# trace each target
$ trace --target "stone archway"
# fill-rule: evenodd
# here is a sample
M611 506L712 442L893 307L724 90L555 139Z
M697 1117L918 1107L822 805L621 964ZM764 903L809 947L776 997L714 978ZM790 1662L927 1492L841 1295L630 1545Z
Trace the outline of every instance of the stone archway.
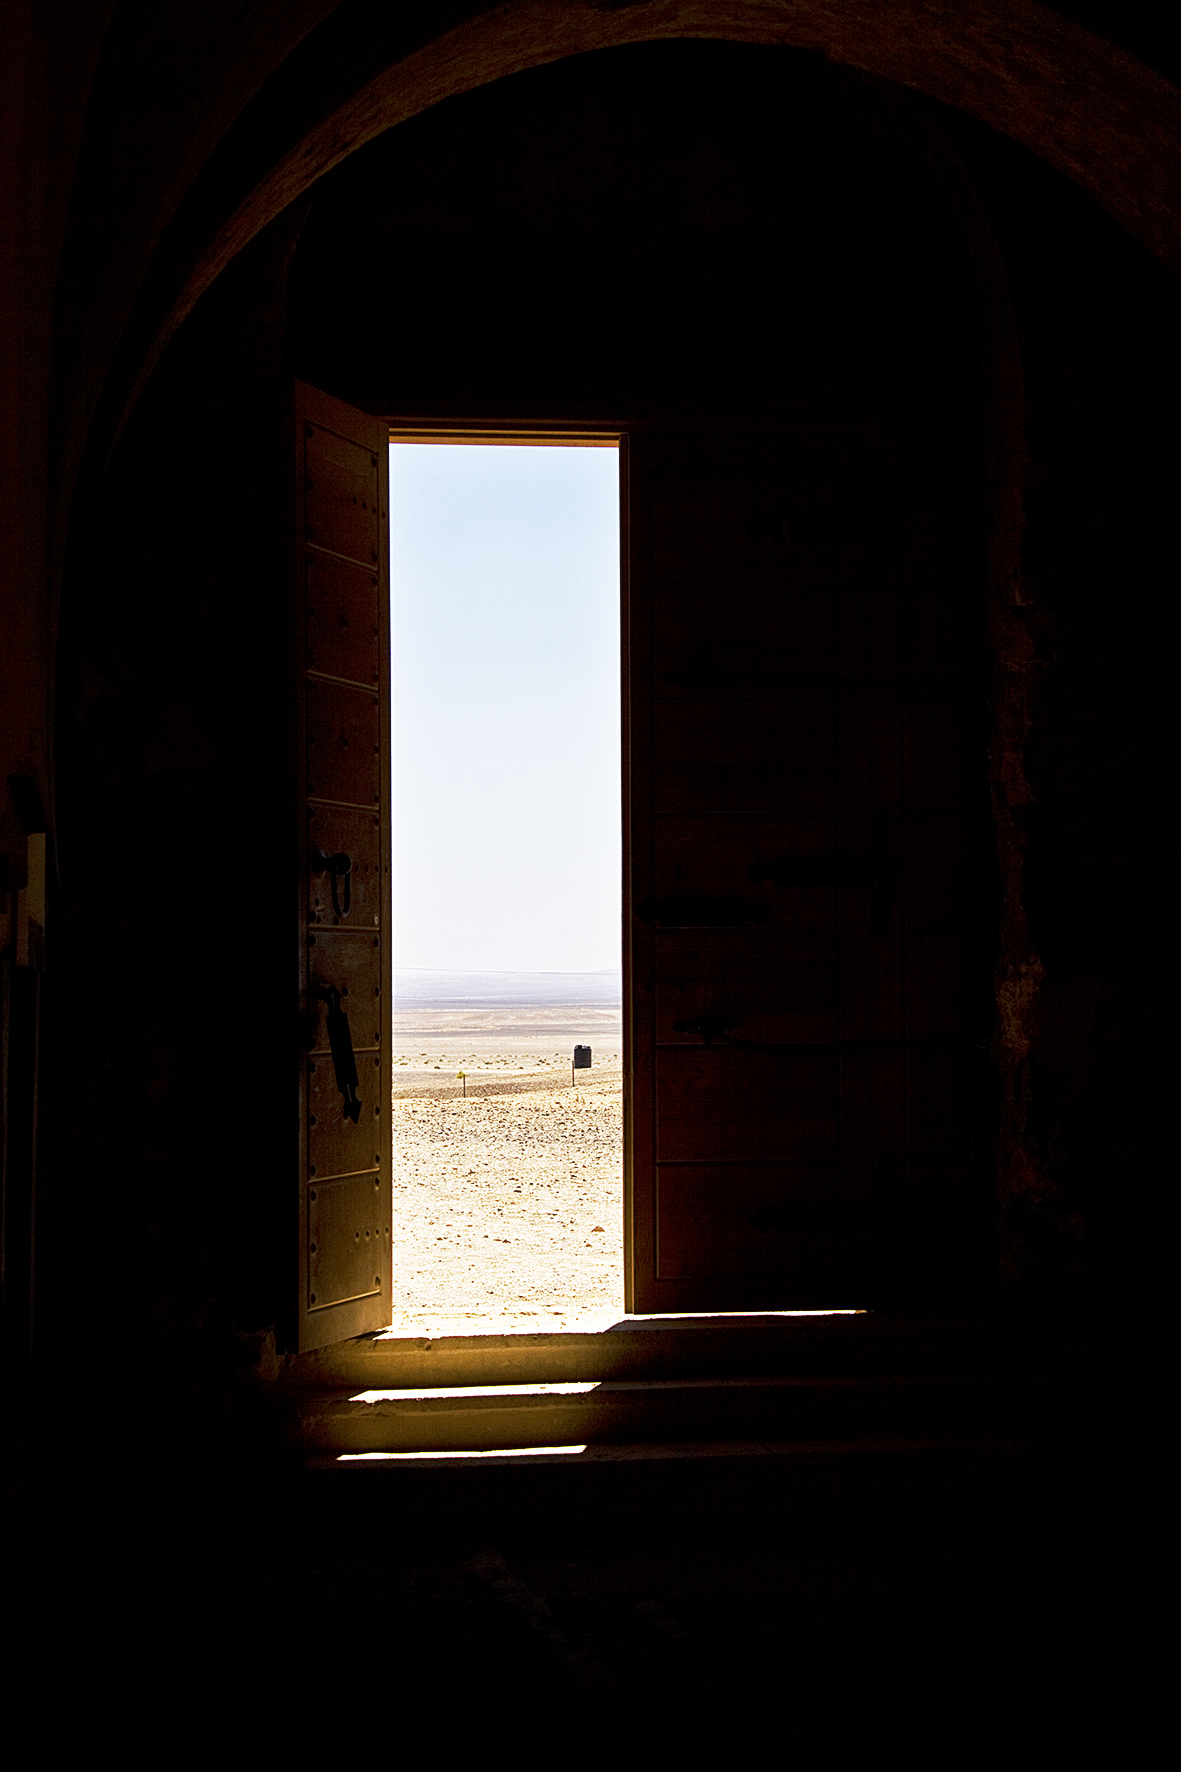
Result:
M380 74L319 124L264 176L199 257L169 319L170 332L226 264L259 229L347 155L390 127L452 96L564 57L623 45L687 37L807 49L958 108L1016 140L1074 180L1159 257L1181 273L1181 130L1174 87L1155 72L1078 24L1030 0L999 6L986 0L938 13L916 0L689 0L591 0L584 6L557 7L548 0L513 0L452 29Z
M543 64L612 47L689 38L804 49L961 110L1024 146L1077 183L1172 271L1181 276L1181 124L1174 85L1130 54L1035 0L969 0L953 9L933 10L919 0L573 0L509 0L443 32L379 71L341 104L325 96L318 120L257 174L250 160L254 147L234 142L237 112L230 112L211 162L219 168L208 191L197 177L158 236L147 276L102 374L92 378L75 419L77 452L64 474L60 510L69 512L78 493L72 483L84 456L99 471L169 340L204 293L247 243L327 172L378 135L444 100ZM280 74L294 46L276 26L274 55L257 48L257 59ZM301 110L314 117L318 96L312 91Z

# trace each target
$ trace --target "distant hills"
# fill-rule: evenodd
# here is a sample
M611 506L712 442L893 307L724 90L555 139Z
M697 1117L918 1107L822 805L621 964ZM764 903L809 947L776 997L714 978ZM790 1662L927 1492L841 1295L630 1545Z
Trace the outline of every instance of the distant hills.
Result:
M592 972L526 972L498 971L450 972L439 970L395 968L394 976L394 1011L437 1008L471 1009L555 1005L574 1005L619 1009L621 1005L621 974L618 969Z

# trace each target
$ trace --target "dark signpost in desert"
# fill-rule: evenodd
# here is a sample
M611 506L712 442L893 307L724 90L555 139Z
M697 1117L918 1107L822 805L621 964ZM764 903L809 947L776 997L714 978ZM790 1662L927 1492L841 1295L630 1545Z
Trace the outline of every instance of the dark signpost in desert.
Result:
M588 1045L579 1045L574 1046L572 1062L572 1088L575 1084L575 1078L574 1073L580 1068L591 1068L592 1060L592 1050Z

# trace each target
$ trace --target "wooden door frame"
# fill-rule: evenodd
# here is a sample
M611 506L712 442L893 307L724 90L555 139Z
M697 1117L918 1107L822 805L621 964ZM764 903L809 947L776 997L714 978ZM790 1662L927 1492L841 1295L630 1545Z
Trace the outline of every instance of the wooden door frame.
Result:
M386 415L390 442L477 445L580 447L616 447L619 458L619 526L621 793L621 936L623 1127L623 1248L624 1314L635 1311L634 1256L635 1252L633 1135L634 1129L633 1078L634 1055L632 954L631 950L632 738L629 476L629 426L621 422L588 423L584 421L463 419ZM392 774L390 770L389 829L393 833ZM388 1000L394 1002L391 976ZM392 617L392 583L388 584Z

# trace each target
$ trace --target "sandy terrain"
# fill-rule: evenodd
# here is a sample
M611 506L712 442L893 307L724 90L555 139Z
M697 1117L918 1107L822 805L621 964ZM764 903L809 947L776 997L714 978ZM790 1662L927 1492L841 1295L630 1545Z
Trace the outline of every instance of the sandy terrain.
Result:
M518 1011L422 1009L396 1016L394 1078L394 1306L395 1322L427 1329L492 1319L542 1327L591 1316L613 1320L622 1311L621 1075L618 1013L598 1006L548 1005ZM592 1045L593 1067L570 1076L574 1043ZM466 1071L466 1099L456 1072Z

